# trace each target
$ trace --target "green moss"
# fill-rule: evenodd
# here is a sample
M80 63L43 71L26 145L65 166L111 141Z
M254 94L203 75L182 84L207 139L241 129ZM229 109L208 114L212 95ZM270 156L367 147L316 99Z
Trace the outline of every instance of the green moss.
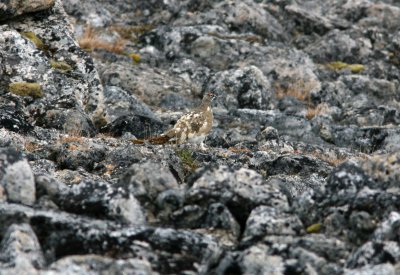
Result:
M313 224L307 227L306 232L310 234L313 233L318 233L321 229L321 225L320 223L317 223Z
M19 82L9 83L9 89L10 93L21 96L30 96L34 98L38 98L43 97L43 91L41 85L38 83Z
M141 59L141 56L138 54L136 53L132 53L128 55L135 63L139 63Z
M350 69L352 73L358 73L364 70L365 68L365 66L361 64L349 64L344 62L338 61L334 61L336 62L331 62L325 65L329 68L333 70L335 70Z
M364 65L360 64L351 64L347 67L351 70L352 73L358 73L364 70L365 69Z
M71 71L73 69L69 64L64 61L58 61L51 59L53 60L50 60L51 67L58 70L65 72Z
M199 165L197 161L193 158L193 153L191 150L187 149L180 149L175 151L177 155L180 159L184 165L186 169L193 172L195 170L199 167Z
M43 42L35 33L31 32L21 32L21 35L25 37L34 43L38 49L44 49L44 44Z

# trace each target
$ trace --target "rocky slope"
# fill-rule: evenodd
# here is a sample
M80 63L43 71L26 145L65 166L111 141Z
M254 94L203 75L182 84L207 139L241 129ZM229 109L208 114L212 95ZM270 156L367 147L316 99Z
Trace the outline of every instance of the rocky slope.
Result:
M377 1L373 0L307 1L280 0L210 1L188 0L180 1L37 0L33 1L6 1L0 5L0 274L400 274L400 22L400 4L394 0ZM132 139L157 135L172 125L184 113L198 104L207 90L219 95L214 105L214 128L205 142L209 149L205 152L192 145L134 145Z

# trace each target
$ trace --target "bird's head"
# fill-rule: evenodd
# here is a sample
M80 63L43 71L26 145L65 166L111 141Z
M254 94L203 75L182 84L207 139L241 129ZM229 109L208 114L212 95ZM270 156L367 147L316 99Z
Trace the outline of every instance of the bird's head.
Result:
M216 98L217 98L216 94L215 94L211 92L207 92L207 94L206 92L203 98L203 102L204 100L209 101L210 101L210 102L214 100Z
M202 106L206 107L207 106L211 106L211 102L217 97L216 94L212 93L213 92L208 92L204 94L202 101Z
M217 98L217 95L211 92L209 92L206 94L210 99L212 101Z

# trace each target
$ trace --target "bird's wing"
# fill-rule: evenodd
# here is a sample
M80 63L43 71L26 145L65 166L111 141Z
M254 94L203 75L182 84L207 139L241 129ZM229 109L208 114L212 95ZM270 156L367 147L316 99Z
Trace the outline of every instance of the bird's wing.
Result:
M179 136L183 133L187 136L191 133L197 133L205 123L206 119L204 112L194 111L182 116L176 123L173 128L166 132L165 135L172 137L175 136Z

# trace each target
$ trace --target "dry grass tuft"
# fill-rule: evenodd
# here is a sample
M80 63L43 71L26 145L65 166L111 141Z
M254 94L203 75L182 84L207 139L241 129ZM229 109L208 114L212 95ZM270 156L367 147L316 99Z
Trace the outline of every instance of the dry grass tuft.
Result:
M311 81L305 82L304 80L300 80L294 83L284 84L278 83L274 85L275 92L275 96L277 99L281 99L285 97L294 97L300 101L305 102L308 108L305 117L310 120L316 116L328 112L329 106L325 103L321 103L316 106L311 102L311 91L317 87L318 83L315 81Z
M111 164L107 164L106 166L105 164L105 170L103 174L105 176L111 176L112 174L115 169L115 165Z
M25 142L24 144L25 150L29 152L33 152L41 148L42 147L38 144L33 142Z
M230 147L229 146L228 150L234 153L240 154L241 153L250 153L251 151L250 149L246 148Z
M283 84L281 83L276 83L274 86L275 91L275 95L277 99L281 99L285 97L290 96L296 98L301 101L306 102L310 102L310 94L313 89L318 85L316 81L309 81L305 82L304 80L300 80L294 83Z
M326 103L322 103L320 105L319 103L316 107L312 107L310 106L307 110L306 117L309 121L310 120L316 116L319 115L326 113L329 108L327 104Z
M99 39L98 34L98 33L95 29L90 26L88 26L85 31L83 35L78 40L78 42L81 48L90 50L99 49L103 49L108 51L111 52L119 54L123 54L126 42L124 39L120 39L114 42L110 42Z
M79 149L79 146L75 144L69 144L68 146L68 150L73 151L75 151Z
M83 141L83 137L79 136L64 136L66 137L62 137L59 141L61 143L72 143L70 142L82 143Z
M315 151L315 152L310 153L310 155L323 161L335 167L349 160L349 157L345 156L330 156L326 154L322 153L324 152Z

